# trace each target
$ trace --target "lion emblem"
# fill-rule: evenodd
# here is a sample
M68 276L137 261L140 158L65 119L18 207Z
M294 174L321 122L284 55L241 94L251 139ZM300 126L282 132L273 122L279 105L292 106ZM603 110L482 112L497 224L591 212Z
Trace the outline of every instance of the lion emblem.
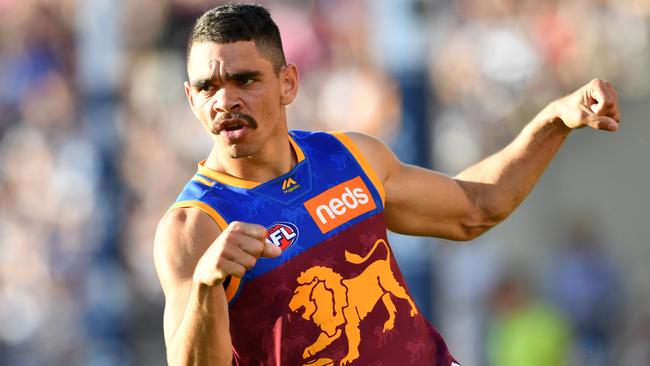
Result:
M407 301L410 306L410 317L415 316L418 312L412 300L395 278L390 266L390 251L387 244L383 239L379 239L374 244L369 253L364 257L345 251L346 261L355 264L362 264L372 255L379 245L383 244L387 252L386 259L380 259L367 266L363 272L354 278L346 279L329 267L315 266L301 273L297 280L298 284L290 301L289 308L295 312L304 307L302 318L312 321L321 331L315 342L304 349L303 358L308 358L323 350L342 335L347 338L348 351L346 356L341 360L340 365L346 365L359 358L359 347L361 340L359 326L361 322L375 307L380 299L388 313L388 318L384 323L383 332L390 330L395 326L396 307L390 295Z

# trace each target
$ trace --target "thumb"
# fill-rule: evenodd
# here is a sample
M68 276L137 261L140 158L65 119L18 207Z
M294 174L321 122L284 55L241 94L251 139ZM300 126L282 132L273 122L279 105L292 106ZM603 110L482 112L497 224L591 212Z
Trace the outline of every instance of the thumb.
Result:
M276 257L280 255L282 251L281 251L280 247L265 241L264 248L260 256L261 257L272 258Z
M618 123L612 118L605 116L600 116L593 114L587 118L587 125L595 129L608 131L613 132L618 130Z

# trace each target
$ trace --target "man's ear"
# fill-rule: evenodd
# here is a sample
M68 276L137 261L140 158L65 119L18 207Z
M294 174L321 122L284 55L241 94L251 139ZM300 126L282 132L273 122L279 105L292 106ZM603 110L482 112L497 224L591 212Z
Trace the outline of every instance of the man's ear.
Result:
M199 117L196 112L194 103L193 99L192 90L190 85L188 81L184 81L184 91L191 109L196 118L200 118Z
M293 102L298 92L299 78L298 70L296 64L287 64L280 72L280 78L281 96L280 100L282 105L287 105Z

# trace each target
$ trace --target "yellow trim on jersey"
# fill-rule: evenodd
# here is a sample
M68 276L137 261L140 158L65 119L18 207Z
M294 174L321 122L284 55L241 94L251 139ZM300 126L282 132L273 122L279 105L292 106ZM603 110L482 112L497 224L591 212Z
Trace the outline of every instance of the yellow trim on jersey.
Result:
M170 207L169 211L178 208L184 208L195 207L200 209L212 217L222 231L225 230L228 225L224 218L213 208L205 203L200 201L192 200L184 201L177 202ZM227 297L228 302L230 302L238 292L241 285L241 278L232 276L230 282L225 290Z
M198 175L196 175L191 179L197 181L209 187L213 187L215 183L204 178Z
M257 187L261 183L246 180L239 178L223 173L214 170L205 166L205 159L198 164L198 169L197 173L205 176L216 181L232 186L241 188L250 189Z
M260 185L262 183L247 180L239 178L223 173L214 170L205 166L205 159L198 164L198 169L197 173L219 182L232 186L241 188L250 189L254 188ZM299 146L293 139L293 138L290 134L288 137L291 146L296 155L298 163L305 159L305 154ZM198 181L207 185L207 183L197 179Z
M227 301L230 302L235 296L239 290L241 286L241 277L231 276L231 278L230 282L225 290L225 293L227 297Z
M355 158L371 181L377 190L380 196L382 201L382 205L386 204L385 203L385 193L383 185L376 173L369 163L358 148L356 144L345 133L336 131L338 132L330 132L330 134L337 138L350 152Z
M304 153L297 143L296 143L291 135L289 135L289 141L297 157L297 162L299 163L305 159L305 157Z
M198 208L206 213L212 217L222 231L225 230L228 224L222 216L213 208L207 204L203 202L194 200L190 200L184 201L177 202L172 205L169 210L170 211L177 208L185 208L194 207Z

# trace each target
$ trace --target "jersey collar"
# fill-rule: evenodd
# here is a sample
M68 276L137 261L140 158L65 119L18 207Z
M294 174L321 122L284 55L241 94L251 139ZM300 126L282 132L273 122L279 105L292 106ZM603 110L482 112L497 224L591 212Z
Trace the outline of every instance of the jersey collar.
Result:
M205 166L205 159L198 163L198 169L197 174L201 175L226 185L242 188L251 189L263 184L262 182L258 182L247 180L232 176L231 175L214 170ZM289 133L288 137L292 150L296 155L298 164L304 160L305 160L305 154L298 144L295 142L293 137Z

